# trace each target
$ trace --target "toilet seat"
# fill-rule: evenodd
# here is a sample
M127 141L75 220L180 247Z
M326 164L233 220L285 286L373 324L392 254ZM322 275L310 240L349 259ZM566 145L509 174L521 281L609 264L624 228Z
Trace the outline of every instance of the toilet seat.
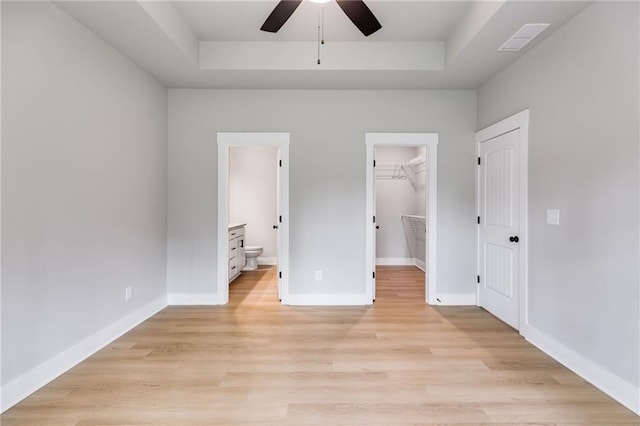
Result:
M245 253L246 263L243 269L245 271L250 271L258 269L258 257L262 254L263 250L263 246L245 246Z

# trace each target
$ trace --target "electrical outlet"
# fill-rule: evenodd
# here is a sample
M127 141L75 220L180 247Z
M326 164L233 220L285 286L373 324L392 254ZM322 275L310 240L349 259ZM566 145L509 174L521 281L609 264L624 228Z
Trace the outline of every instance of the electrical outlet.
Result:
M547 213L546 217L547 221L547 224L554 225L559 225L560 223L560 213L559 209L547 209Z
M317 270L315 273L315 280L318 281L322 281L323 277L323 273L322 270Z
M129 301L132 297L132 286L127 286L125 290L125 301Z

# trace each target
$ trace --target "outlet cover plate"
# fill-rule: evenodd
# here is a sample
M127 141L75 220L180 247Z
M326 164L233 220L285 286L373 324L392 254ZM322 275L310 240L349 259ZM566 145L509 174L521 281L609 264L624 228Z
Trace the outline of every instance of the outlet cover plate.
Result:
M547 224L552 225L559 225L560 219L560 214L559 209L547 209L546 217L547 223Z

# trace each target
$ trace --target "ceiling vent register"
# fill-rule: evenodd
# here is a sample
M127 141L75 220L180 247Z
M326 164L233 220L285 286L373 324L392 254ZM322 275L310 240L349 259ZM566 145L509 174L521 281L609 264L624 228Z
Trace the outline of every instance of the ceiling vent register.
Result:
M526 24L521 28L498 49L498 51L505 51L510 52L519 51L551 25L547 23L536 23L534 24Z

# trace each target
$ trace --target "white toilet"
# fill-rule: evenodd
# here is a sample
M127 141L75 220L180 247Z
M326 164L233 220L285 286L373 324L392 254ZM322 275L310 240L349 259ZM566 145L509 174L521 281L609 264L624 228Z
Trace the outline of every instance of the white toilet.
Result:
M263 250L263 246L246 246L245 249L246 264L243 270L246 271L252 271L258 269L258 257L262 254Z

